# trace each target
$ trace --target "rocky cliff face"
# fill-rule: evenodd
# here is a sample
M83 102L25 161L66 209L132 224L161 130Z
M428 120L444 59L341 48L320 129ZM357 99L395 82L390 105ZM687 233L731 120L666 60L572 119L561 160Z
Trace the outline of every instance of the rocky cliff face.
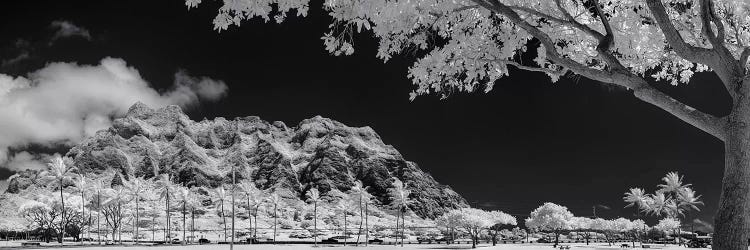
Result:
M448 209L467 206L466 201L449 187L440 184L418 167L416 163L406 161L393 146L384 144L379 136L369 127L356 128L319 116L304 120L294 127L289 127L282 122L268 122L252 116L228 120L221 118L196 122L191 120L175 105L156 110L138 103L131 107L125 117L116 120L111 128L100 131L72 149L67 154L78 168L88 173L99 173L111 169L121 172L124 176L132 175L150 177L165 173L171 174L176 182L189 186L216 187L223 182L231 182L231 168L235 168L238 178L252 178L260 189L286 189L301 199L310 187L316 187L324 194L332 190L348 191L358 179L383 207L391 203L387 191L396 179L403 181L411 191L410 197L414 202L409 207L416 215L426 218L433 218ZM11 181L9 192L14 192L31 184L33 171L21 173Z

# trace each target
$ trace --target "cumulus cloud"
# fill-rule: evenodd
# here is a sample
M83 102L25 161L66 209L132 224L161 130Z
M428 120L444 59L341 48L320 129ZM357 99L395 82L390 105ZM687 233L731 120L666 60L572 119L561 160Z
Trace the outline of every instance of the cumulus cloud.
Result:
M74 37L80 37L90 41L92 37L91 38L90 32L86 29L82 27L76 25L69 21L61 20L56 20L51 23L50 26L52 29L56 30L56 32L51 39L50 44L51 45L57 40L61 38Z
M160 107L173 104L188 107L196 105L202 100L215 101L226 95L227 87L225 82L204 77L191 77L184 71L178 71L175 75L175 82L168 91L161 93L151 87L149 83L143 79L135 68L128 66L124 60L115 58L105 58L97 65L81 65L74 63L52 63L24 77L16 77L0 74L0 167L10 168L16 170L31 168L39 165L25 165L12 162L34 162L36 156L19 153L12 156L8 154L11 149L33 145L50 146L75 144L99 130L111 125L113 118L123 115L132 104L139 101L153 107Z

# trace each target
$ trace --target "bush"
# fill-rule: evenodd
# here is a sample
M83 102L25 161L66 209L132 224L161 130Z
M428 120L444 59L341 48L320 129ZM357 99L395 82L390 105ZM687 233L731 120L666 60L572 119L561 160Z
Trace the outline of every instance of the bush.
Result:
M294 224L291 220L287 219L279 219L279 227L282 229L292 229Z
M305 220L300 223L300 227L304 229L312 228L314 224L314 221L310 220Z

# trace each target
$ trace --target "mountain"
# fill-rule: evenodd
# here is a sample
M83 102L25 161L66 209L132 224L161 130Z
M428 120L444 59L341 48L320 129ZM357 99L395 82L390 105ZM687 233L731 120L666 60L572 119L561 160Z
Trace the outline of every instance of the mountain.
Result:
M67 154L78 168L87 173L102 173L108 170L114 170L126 176L130 175L151 177L166 173L174 177L174 181L189 186L218 187L222 182L231 183L231 168L235 169L238 179L252 178L259 189L284 189L300 199L304 199L304 193L312 187L317 187L323 195L333 190L347 192L359 179L382 207L391 204L388 190L396 179L402 181L411 192L410 198L415 201L408 206L416 215L425 218L434 218L449 209L467 206L466 200L449 187L440 184L431 176L420 169L416 163L408 161L392 146L384 144L378 134L369 127L349 127L339 122L318 116L301 121L297 126L289 127L281 121L269 122L253 116L231 119L219 118L197 122L190 120L178 106L169 106L156 110L137 102L128 111L125 117L116 119L110 128L102 130L71 149ZM10 182L8 192L13 193L30 186L34 179L35 171L26 171L18 174Z

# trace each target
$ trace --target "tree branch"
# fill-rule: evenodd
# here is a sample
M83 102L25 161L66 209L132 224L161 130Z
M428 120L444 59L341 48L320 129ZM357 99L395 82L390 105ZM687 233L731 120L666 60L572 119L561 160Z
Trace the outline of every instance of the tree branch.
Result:
M723 141L726 136L724 126L726 123L726 118L720 118L703 112L684 104L681 102L667 95L661 91L646 83L644 83L641 87L634 89L634 96L644 101L660 108L666 111L687 123L705 132L714 136Z
M702 28L707 37L708 37L714 48L724 47L725 31L724 26L720 19L718 19L716 14L714 8L712 0L701 0L701 14ZM712 26L711 28L711 23L715 23L713 24L716 25L718 33L714 34Z
M745 74L747 74L747 67L748 59L750 56L750 47L745 47L742 52L740 56L739 62L742 67L745 71Z
M598 0L594 0L595 9L600 18L605 29L606 34L603 38L599 40L599 44L597 48L600 52L604 52L608 53L609 49L614 43L614 35L610 24L608 19L605 15L601 8Z
M708 13L710 9L711 0L702 0L702 9L701 13L704 32L708 32L709 40L713 44L713 49L696 47L686 43L672 23L661 0L646 0L648 6L657 22L669 45L673 48L677 55L687 60L709 66L719 77L733 99L736 97L736 93L731 90L735 89L735 85L739 83L744 75L744 69L723 44L723 37L717 38L713 33L710 23L713 14ZM723 24L716 24L722 36L724 32ZM722 40L718 44L717 40Z
M557 7L566 15L566 19L564 19L550 15L534 9L520 6L508 6L512 9L522 11L527 13L533 15L555 22L559 23L563 25L568 25L580 30L592 36L598 40L603 39L604 35L588 26L581 23L577 21L560 5Z
M647 4L658 25L665 37L668 43L675 51L677 55L687 60L707 65L711 65L715 56L709 49L692 46L685 41L674 26L671 21L661 0L647 0Z
M544 32L522 19L512 8L494 0L491 5L483 0L472 0L485 8L502 15L540 41L544 47L548 57L553 62L587 78L601 82L613 84L634 90L634 96L639 99L656 106L672 114L678 118L722 140L725 138L724 129L725 119L712 116L695 109L678 101L648 84L643 78L633 74L628 71L623 71L618 69L607 71L594 69L570 59L560 55L556 48L554 41ZM609 53L602 54L606 60L615 59L610 63L615 63L616 67L621 67L618 61ZM669 24L677 36L681 41L681 38L670 22ZM683 49L692 50L683 40ZM613 57L608 59L607 55Z
M548 73L547 74L562 76L569 70L564 69L560 70L555 70L546 68L538 67L534 67L526 66L514 61L509 60L495 59L493 60L488 60L486 61L494 62L506 65L511 65L519 69L527 71Z

